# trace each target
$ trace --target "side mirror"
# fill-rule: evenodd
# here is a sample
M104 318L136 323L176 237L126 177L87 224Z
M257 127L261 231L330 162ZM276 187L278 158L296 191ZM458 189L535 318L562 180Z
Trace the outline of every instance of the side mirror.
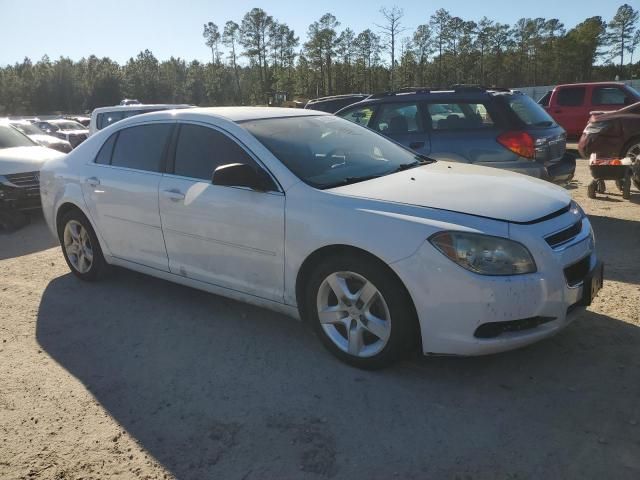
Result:
M257 191L267 191L273 189L273 183L269 177L261 170L255 168L249 165L241 163L233 163L217 167L213 173L212 180L212 184L217 185L224 186L247 187Z

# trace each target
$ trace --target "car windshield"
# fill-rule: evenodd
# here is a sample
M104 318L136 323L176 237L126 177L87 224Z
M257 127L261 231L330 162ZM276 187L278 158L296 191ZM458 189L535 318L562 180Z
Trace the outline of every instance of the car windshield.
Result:
M43 134L43 132L35 126L31 124L23 123L14 123L16 124L12 124L12 125L23 133L27 135L39 135Z
M76 122L72 121L58 121L54 122L50 122L61 130L81 130L86 128L82 125Z
M317 188L326 189L375 178L423 164L426 160L371 130L334 116L294 117L265 119L241 122L241 125L253 135L299 178L306 183Z
M0 125L0 149L20 147L30 147L36 145L35 143L26 136L17 130L13 128L8 125Z
M528 96L521 94L515 95L507 95L503 96L513 112L515 113L522 122L528 126L537 127L550 127L555 125L555 122L551 116L538 104Z

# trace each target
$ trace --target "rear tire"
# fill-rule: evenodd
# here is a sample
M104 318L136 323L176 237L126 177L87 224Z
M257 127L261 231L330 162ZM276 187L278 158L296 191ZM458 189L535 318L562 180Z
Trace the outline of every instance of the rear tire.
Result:
M597 192L601 194L604 194L606 191L606 184L604 180L598 180L597 183Z
M587 194L588 198L594 199L596 198L597 182L598 181L594 180L588 185L587 190Z
M88 219L78 210L74 209L65 214L58 223L58 235L64 257L72 273L84 281L96 281L104 275L108 268L96 235Z
M341 360L356 367L366 369L378 369L388 366L410 351L417 343L419 332L417 317L409 294L394 273L385 265L364 255L352 254L341 254L323 261L310 274L304 290L303 315L328 350Z
M631 181L631 179L630 175L626 175L623 181L622 196L624 200L626 200L630 198Z

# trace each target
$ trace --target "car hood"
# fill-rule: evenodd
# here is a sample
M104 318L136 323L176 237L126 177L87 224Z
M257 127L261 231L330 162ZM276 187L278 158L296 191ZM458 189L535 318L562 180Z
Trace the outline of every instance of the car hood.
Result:
M50 160L64 156L64 154L45 147L35 146L30 147L19 147L3 149L0 150L0 175L36 171L40 169L44 163Z
M564 208L570 203L571 199L568 193L562 188L547 182L527 176L499 169L443 161L439 161L431 164L371 180L331 189L331 192L350 196L446 210L512 222L523 223L534 221Z

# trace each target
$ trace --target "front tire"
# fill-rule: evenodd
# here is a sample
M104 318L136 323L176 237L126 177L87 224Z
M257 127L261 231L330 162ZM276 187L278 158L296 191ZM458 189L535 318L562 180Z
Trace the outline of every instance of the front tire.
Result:
M376 369L388 366L410 351L417 342L419 331L416 313L409 295L399 280L390 269L376 260L363 255L343 254L324 261L313 270L306 285L304 301L304 311L314 330L326 348L341 360L358 368Z
M100 278L106 272L107 268L97 237L89 221L80 211L72 210L64 215L58 225L58 234L64 257L72 273L84 281L94 281Z

